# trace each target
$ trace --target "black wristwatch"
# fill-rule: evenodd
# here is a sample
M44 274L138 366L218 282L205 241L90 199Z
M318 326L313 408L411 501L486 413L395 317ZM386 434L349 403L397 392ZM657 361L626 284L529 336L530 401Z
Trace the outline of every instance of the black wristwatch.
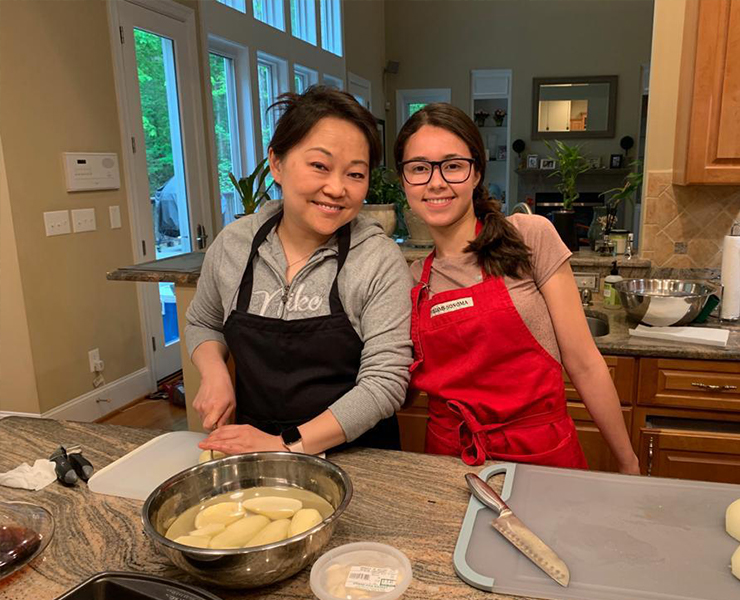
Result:
M297 426L291 426L281 432L281 437L285 448L291 452L304 453L304 451L301 434Z

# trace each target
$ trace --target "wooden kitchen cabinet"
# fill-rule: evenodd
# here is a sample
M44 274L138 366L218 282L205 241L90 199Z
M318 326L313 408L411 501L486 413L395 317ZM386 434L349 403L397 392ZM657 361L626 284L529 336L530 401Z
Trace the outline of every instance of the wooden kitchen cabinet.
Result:
M424 393L420 393L416 397L410 398L404 406L397 414L399 423L401 442L401 447L403 451L424 453L426 425L429 418L427 410L428 402L428 396Z
M676 141L674 160L674 183L683 185L696 184L740 185L740 0L688 0L686 10L679 86Z
M604 359L609 369L610 374L615 385L620 401L623 406L632 406L635 396L637 365L637 361L634 357L613 356L604 356ZM569 401L580 401L581 399L579 395L564 369L563 374L565 383L566 397Z
M616 472L618 468L617 462L585 406L580 403L568 402L568 411L575 424L580 444L585 454L589 469L599 471ZM621 410L624 418L628 433L630 433L632 422L632 408L623 406Z

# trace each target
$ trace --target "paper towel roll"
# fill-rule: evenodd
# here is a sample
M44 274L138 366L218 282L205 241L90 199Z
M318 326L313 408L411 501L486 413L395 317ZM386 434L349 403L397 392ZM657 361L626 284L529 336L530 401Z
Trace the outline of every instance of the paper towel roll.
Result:
M740 315L740 236L728 236L724 238L722 257L721 276L721 282L723 286L723 292L720 315L724 319L737 319Z

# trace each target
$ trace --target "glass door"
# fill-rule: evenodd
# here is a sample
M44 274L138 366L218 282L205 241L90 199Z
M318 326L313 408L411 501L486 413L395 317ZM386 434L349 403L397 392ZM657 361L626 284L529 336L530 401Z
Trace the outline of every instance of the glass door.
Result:
M141 262L171 258L204 247L206 235L202 217L204 208L194 198L204 198L198 191L202 183L199 171L197 109L194 90L199 88L190 78L197 77L197 64L192 59L195 55L195 41L184 22L128 2L122 2L119 9L125 80L125 88L134 170L134 229L141 242L138 252ZM178 328L174 283L160 283L155 286L148 283L145 301L155 374L158 380L181 368L180 351L180 332Z

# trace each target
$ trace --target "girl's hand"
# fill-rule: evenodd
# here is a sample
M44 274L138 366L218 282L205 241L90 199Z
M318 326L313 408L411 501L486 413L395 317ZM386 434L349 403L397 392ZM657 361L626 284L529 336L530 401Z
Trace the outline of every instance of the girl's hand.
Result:
M193 404L194 409L199 413L204 429L208 431L219 428L229 422L236 408L234 388L227 371L224 375L220 373L217 377L203 378Z
M229 455L263 451L286 451L281 437L267 434L250 425L225 425L212 432L206 439L199 443L199 447L204 450L213 450L223 452Z
M625 463L620 462L618 468L619 472L623 474L634 475L641 475L638 459L636 455L632 454L632 457Z

